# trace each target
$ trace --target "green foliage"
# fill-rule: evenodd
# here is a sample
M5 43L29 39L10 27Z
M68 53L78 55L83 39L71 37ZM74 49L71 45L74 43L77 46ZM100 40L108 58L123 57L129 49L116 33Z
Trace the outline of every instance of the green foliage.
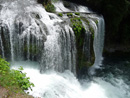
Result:
M0 75L5 75L8 71L9 73L9 63L0 57Z
M0 85L9 89L12 90L12 88L16 88L20 90L21 88L23 91L26 90L31 89L32 91L31 87L34 87L34 84L29 81L30 78L28 77L26 77L26 73L24 73L22 72L23 68L21 67L20 66L19 70L10 69L9 67L9 63L0 57ZM14 89L13 89L14 91L16 90Z
M34 84L32 83L30 83L29 79L31 78L27 77L26 78L26 73L22 73L23 68L21 67L20 66L19 70L11 70L11 73L14 78L14 81L11 82L18 84L21 89L22 87L22 90L28 90L30 88L32 91L31 86L35 87L34 86Z
M45 4L45 10L49 12L55 12L55 8L53 4L50 2L49 4L48 2L46 6Z
M80 13L79 12L75 12L75 15L80 15Z
M82 23L81 19L77 17L74 17L70 19L71 23L71 27L72 27L74 32L76 36L76 38L77 48L81 48L83 45L84 40L85 28Z
M67 14L68 17L72 17L74 15L71 13L67 13Z
M96 25L98 25L98 20L95 20Z
M89 29L92 35L93 40L94 38L94 31L93 27L90 26Z
M84 42L85 38L85 28L82 23L81 18L77 17L74 17L70 19L71 23L71 27L72 27L74 32L76 36L76 41L77 55L78 64L77 65L77 70L81 70L82 68L87 67L91 65L92 65L93 62L88 61L88 60L85 53L83 51Z
M58 16L62 17L64 15L62 13L58 13Z
M82 26L82 22L80 18L74 17L75 18L71 18L72 27L75 33L75 34L79 34L86 31L85 30L85 29L83 25Z
M83 32L85 32L85 29L83 25L82 26L82 22L80 18L76 17L70 19L72 26L73 29L76 35L79 35Z

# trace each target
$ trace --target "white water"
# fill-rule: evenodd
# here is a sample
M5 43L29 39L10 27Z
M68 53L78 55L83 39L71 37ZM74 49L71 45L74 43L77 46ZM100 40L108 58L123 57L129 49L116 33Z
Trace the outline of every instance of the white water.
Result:
M57 12L84 12L88 13L92 11L88 10L88 8L84 6L75 4L73 3L68 2L69 6L70 4L70 9L65 7L62 1L63 0L59 0L59 1L53 3L55 7Z
M93 27L94 31L94 40L93 45L95 57L95 61L93 65L90 69L90 74L95 74L95 69L101 68L99 67L102 65L102 61L103 59L102 55L104 44L105 29L105 24L104 20L102 16L98 17L93 17L92 15L92 17L97 19L98 23L96 24L97 23L92 20L89 20L92 27Z
M30 81L34 83L35 86L32 91L26 91L35 97L48 98L129 98L130 96L128 90L129 86L125 84L123 80L114 78L114 77L110 78L113 84L110 83L103 80L103 78L93 78L92 82L87 79L80 83L75 76L76 66L76 56L75 37L71 27L66 23L62 25L63 20L55 14L50 13L46 12L42 6L37 4L35 0L13 0L9 2L9 0L1 0L3 8L0 13L0 17L4 24L4 29L9 29L10 36L7 36L8 33L5 33L5 36L11 41L6 44L13 44L10 46L11 50L11 58L15 61L18 56L21 60L23 58L28 60L26 63L21 61L12 63L12 68L16 69L20 66L24 66L24 70L30 78ZM103 43L103 33L102 28L102 24L103 18L98 18L98 28L92 19L92 26L94 27L95 33L94 44L95 54L96 58L94 67L98 65L101 60L102 56ZM32 55L29 49L30 49L29 45L33 43L39 50L40 55ZM60 12L65 11L72 11L63 6L61 1L59 5L55 3L56 10ZM79 11L86 12L88 11L87 7L75 6L75 11ZM15 29L12 27L10 28L9 24L13 24L11 25L14 26L15 22L18 27L18 31L15 32ZM26 49L26 53L24 55L23 49L27 43ZM35 57L37 62L29 62L30 59L33 61ZM14 52L15 47L18 48ZM40 65L36 63L40 61ZM91 17L91 16L86 15L86 17ZM4 46L2 50L4 52ZM1 44L3 42L0 40ZM58 70L58 72L53 70ZM99 35L102 34L102 37ZM90 51L89 45L88 48ZM58 73L60 72L64 73Z
M95 61L94 66L99 65L101 60L102 60L102 55L104 44L104 34L105 30L104 32L105 28L104 26L105 26L104 20L101 16L101 18L99 18L98 23L98 28L96 29L99 29L95 32L94 39L94 47L95 57Z
M2 7L0 11L0 16L2 27L1 25L2 28L7 30L7 33L3 32L3 37L1 33L2 38L0 41L1 41L2 53L4 53L4 49L5 51L11 54L11 60L14 61L28 60L36 61L40 62L41 66L41 72L50 69L56 70L61 72L67 69L71 71L76 74L75 65L76 67L76 54L75 37L74 33L72 29L69 25L69 23L63 24L61 23L65 20L60 19L56 14L46 12L43 6L38 4L35 0L22 0L22 3L21 0L7 1L2 0L1 3ZM10 46L3 45L3 41L6 40L7 39L8 41L4 43L9 45ZM6 39L5 36L9 36Z
M70 71L66 71L62 73L60 73L50 70L52 71L47 71L46 73L42 74L41 75L39 71L38 64L35 62L16 62L14 63L13 64L13 68L16 69L20 66L23 65L24 65L24 70L30 78L30 81L34 83L35 84L35 88L34 86L33 91L26 91L28 92L35 97L48 98L129 98L130 94L128 90L129 89L130 89L128 85L127 86L121 78L117 79L113 77L111 78L112 84L103 80L103 78L93 78L93 81L83 80L80 84L79 82L76 78Z
M35 0L28 1L24 0L21 2L20 0L8 1L2 1L1 5L2 7L0 16L2 27L3 28L7 30L7 33L4 32L3 36L7 36L7 38L1 37L2 38L1 43L2 51L10 52L12 61L21 60L29 60L36 61L40 62L41 66L41 71L44 71L50 69L56 70L62 72L67 69L73 72L74 73L76 73L76 50L75 37L74 33L67 20L68 17L63 19L59 17L55 14L46 12L44 8L41 5L37 4ZM96 18L98 21L98 26L94 24L90 24L94 27L95 25L96 31L95 29L94 46L95 58L96 58L95 62L94 67L99 65L102 57L102 53L104 37L104 33L103 28L104 30L104 24L102 24L103 20L103 18L94 16L85 15L85 17L89 19L89 21L95 21L91 18ZM64 7L63 3L60 0L59 2L53 3L56 7L56 11L65 12L69 11L90 12L87 7L81 6L79 6L75 4L71 4L74 9L72 10L69 9ZM88 56L88 60L89 60L91 56L89 55L90 51L90 44L84 46L84 52L87 51L86 54ZM89 42L90 43L90 34L86 34L86 38ZM3 46L3 42L6 38L8 41L4 43L9 45L8 46L4 45ZM84 24L85 28L88 33L88 29L86 24Z
M90 74L94 74L95 73L95 69L100 68L103 58L102 55L104 44L105 28L105 24L104 20L102 16L90 15L85 15L83 16L87 18L90 23L90 25L94 30L94 40L93 45L95 57L95 61L93 65L90 69ZM52 3L55 5L56 9L56 11L61 12L71 12L75 11L80 12L92 13L92 11L88 10L88 8L84 6L78 5L71 3L70 2L71 9L72 7L75 9L71 10L70 10L66 8L65 7L62 2L63 1L59 1L55 3ZM84 26L85 26L86 33L85 37L86 36L85 38L83 50L86 55L87 59L88 59L89 62L91 57L90 54L90 34L91 34L93 33L89 31L89 29L88 25L85 24L84 21L82 21ZM96 25L95 19L98 23Z

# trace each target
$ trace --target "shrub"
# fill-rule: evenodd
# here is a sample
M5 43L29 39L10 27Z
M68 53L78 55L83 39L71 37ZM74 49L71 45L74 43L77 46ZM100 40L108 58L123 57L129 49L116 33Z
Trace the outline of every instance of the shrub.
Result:
M9 63L0 57L0 75L4 75L9 72Z
M19 70L11 70L11 73L14 78L15 83L19 85L20 88L22 88L22 90L26 90L31 89L32 91L31 86L35 87L33 86L35 85L28 80L31 78L27 77L26 78L26 73L24 73L22 72L23 68L21 67L20 66Z
M22 72L23 68L21 67L17 70L12 69L12 71L9 66L10 64L6 61L0 57L0 85L4 87L12 90L12 89L12 88L15 88L15 89L14 89L13 90L15 91L16 90L17 87L17 89L21 90L22 88L22 91L30 89L32 90L31 87L35 85L28 80L31 78L27 77L26 78L26 73L24 73Z

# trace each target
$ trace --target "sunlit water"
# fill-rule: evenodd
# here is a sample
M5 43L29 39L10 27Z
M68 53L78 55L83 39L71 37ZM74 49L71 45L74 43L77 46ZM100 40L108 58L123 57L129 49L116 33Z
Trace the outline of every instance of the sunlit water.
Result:
M12 68L16 69L20 66L24 65L24 71L22 72L26 72L28 77L30 77L30 81L34 83L35 87L33 87L33 91L28 90L29 94L35 96L33 97L50 98L129 98L130 96L129 92L130 88L123 80L123 78L115 77L111 74L106 73L107 74L106 77L94 77L90 80L87 78L83 80L78 80L70 71L66 71L62 73L59 73L52 70L50 71L46 71L45 73L41 74L39 70L38 63L34 62L14 62L16 63L12 63ZM105 72L104 74L105 76ZM107 81L108 80L110 81Z

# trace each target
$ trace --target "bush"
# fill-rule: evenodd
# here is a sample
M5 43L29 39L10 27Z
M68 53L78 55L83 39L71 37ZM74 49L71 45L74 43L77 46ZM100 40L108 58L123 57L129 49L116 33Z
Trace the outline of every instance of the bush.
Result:
M10 67L9 69L9 63L0 57L0 76L3 75L4 75L9 72Z
M11 70L9 66L10 64L6 61L0 57L0 85L4 87L12 90L13 89L11 88L16 88L14 89L13 90L16 90L17 87L17 89L21 90L22 88L22 91L30 89L32 90L31 87L34 87L34 84L29 81L30 78L28 77L26 77L26 73L24 73L22 72L23 68L21 67L20 66L19 70L15 70L13 69Z
M22 90L26 90L31 89L32 91L31 86L35 87L33 86L35 85L28 80L31 78L27 77L26 78L26 73L22 73L23 68L21 67L20 66L19 70L11 70L11 73L14 78L14 82L19 85L20 88L22 88Z

